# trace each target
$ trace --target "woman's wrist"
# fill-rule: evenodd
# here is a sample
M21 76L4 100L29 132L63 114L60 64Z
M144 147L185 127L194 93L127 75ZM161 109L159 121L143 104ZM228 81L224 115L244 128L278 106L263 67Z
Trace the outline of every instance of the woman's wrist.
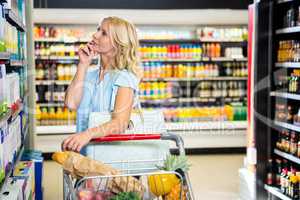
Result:
M105 134L101 131L99 130L102 130L98 127L93 127L95 128L90 128L85 131L86 134L92 139L105 136Z

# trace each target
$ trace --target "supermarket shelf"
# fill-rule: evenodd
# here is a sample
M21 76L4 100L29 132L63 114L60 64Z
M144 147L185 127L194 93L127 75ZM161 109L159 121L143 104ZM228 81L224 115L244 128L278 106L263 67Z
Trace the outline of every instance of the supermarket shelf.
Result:
M230 102L239 101L242 99L239 97L234 98L230 98L224 97L226 98L220 97L210 97L206 98L194 97L188 98L188 97L186 98L177 98L161 99L145 100L143 99L139 101L142 103L154 103L158 104L169 103L180 103L197 102ZM245 96L244 100L247 99Z
M64 103L38 103L36 104L42 107L63 107L64 105Z
M300 26L296 26L298 27L291 27L287 28L279 29L276 30L276 34L282 34L295 33L299 33L300 31Z
M297 126L283 122L275 121L274 124L281 127L295 131L300 132L300 127L298 126Z
M180 130L187 130L191 131L202 130L218 130L233 129L238 130L243 129L247 129L247 121L214 121L216 122L208 121L209 122L204 121L202 122L188 122L170 123L166 123L167 130L173 131Z
M19 60L10 60L10 66L16 66L21 67L25 65L27 63L25 61Z
M276 150L275 148L274 153L295 163L300 164L300 158L297 157L287 153L281 151L277 149Z
M79 61L79 56L35 56L35 59L38 60L58 60L73 61ZM98 61L97 57L96 59L95 57L92 61L92 63L97 63Z
M274 91L270 93L270 96L280 97L290 99L296 100L300 100L300 96L299 94L295 94L283 92L278 92Z
M215 80L217 81L222 80L230 80L228 81L235 80L248 80L248 77L235 77L223 76L219 76L215 77L211 77L195 78L143 78L142 81L197 81L210 80L214 81Z
M293 68L300 68L300 63L298 62L279 62L274 64L276 65L274 66L278 67Z
M71 81L57 80L37 80L35 81L36 85L50 85L54 84L61 85L67 85L71 83Z
M218 58L211 58L211 61L248 61L248 58L231 58L222 57Z
M200 43L200 40L198 39L183 39L178 38L174 39L140 39L139 42L142 43Z
M215 62L238 61L248 61L248 58L231 58L223 57L215 58L203 57L205 58L195 59L158 59L160 58L154 59L142 59L142 62L208 62L212 61Z
M5 11L5 15L8 22L14 26L16 26L16 28L23 32L26 32L26 28L24 23L22 21L16 14L11 11L13 10L10 10L6 9Z
M292 200L292 199L282 193L281 192L278 188L267 185L264 186L265 190L266 190L273 195L282 200Z
M66 125L64 126L37 126L36 129L36 134L40 135L57 134L66 134L75 133L76 131L76 126L74 125Z
M22 144L18 152L17 153L13 163L9 164L8 169L5 171L7 172L4 180L3 183L0 184L0 191L2 191L2 187L7 184L8 176L9 178L12 174L13 173L15 164L19 161L20 161L22 155L24 151L24 145Z
M277 3L278 4L284 3L293 2L295 0L278 0Z
M9 60L10 58L10 53L6 52L0 52L0 60Z
M211 42L226 43L247 43L247 41L245 40L222 40L214 39L216 40L210 39L206 40L208 39L200 39L200 42Z
M189 131L210 130L246 130L247 128L247 121L227 121L219 122L221 121L217 121L215 122L198 122L190 123L186 122L178 123L166 123L166 126L167 130L172 131L183 131L187 130ZM75 133L76 131L76 126L74 125L67 125L65 126L37 126L36 129L36 133L39 135L64 134L68 134Z
M205 61L209 61L209 58L197 59L162 59L159 58L155 59L143 59L140 61L145 62L198 62Z
M36 41L34 42L45 42L60 43L86 43L90 41L88 40L81 39L77 39L61 38L62 39L56 38L38 38L34 40Z
M79 60L79 57L77 56L36 56L35 59L40 60Z

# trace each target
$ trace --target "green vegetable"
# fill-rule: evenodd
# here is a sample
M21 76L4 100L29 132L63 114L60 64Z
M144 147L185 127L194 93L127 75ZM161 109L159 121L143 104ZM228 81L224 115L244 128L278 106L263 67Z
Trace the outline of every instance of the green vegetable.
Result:
M141 200L135 192L121 192L123 193L119 193L115 196L109 199L110 200Z

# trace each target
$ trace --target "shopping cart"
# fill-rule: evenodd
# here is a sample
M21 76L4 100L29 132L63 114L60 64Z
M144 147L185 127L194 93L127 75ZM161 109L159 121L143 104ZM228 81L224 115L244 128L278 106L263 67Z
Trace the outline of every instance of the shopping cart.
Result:
M119 161L122 167L117 175L84 177L78 180L73 179L65 170L63 174L64 196L64 200L76 200L78 199L83 200L94 199L96 200L109 199L113 192L115 193L123 191L128 192L135 192L139 194L139 198L144 200L161 199L158 195L165 194L165 190L170 190L169 186L163 180L169 175L175 175L179 181L177 185L177 194L176 198L168 196L167 200L194 200L194 198L190 180L187 172L181 172L159 171L156 167L150 168L130 168L130 164L134 164L136 167L138 163L152 162L159 165L164 161L160 159L158 160L135 160ZM184 145L181 137L174 134L166 133L164 134L128 134L112 135L91 140L92 144L106 142L119 142L145 140L167 140L176 142L180 155L185 155ZM105 163L109 165L113 163ZM91 195L91 199L87 197Z

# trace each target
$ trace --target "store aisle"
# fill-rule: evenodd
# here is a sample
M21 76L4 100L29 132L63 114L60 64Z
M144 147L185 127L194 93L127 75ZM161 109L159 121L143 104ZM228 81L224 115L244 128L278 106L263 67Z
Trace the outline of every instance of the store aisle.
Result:
M231 200L238 199L238 184L239 186L238 170L242 165L244 155L203 155L199 156L189 156L189 159L192 166L190 173L190 177L192 182L195 195L197 200L208 200L216 200L220 199L225 200ZM55 200L62 199L62 171L60 167L55 163L51 161L45 161L44 178L44 194L45 200Z

